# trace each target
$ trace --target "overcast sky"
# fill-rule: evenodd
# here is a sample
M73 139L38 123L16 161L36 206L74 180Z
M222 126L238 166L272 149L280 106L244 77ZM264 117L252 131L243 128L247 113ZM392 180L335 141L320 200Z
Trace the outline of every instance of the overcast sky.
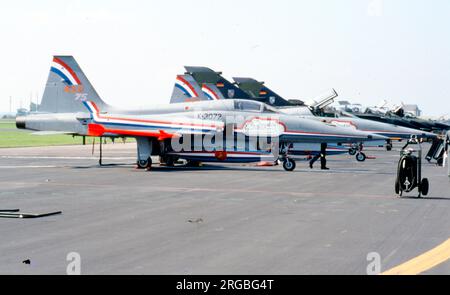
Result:
M28 105L31 96L42 95L53 54L74 55L87 76L105 101L112 105L129 107L168 103L176 74L184 72L183 65L204 65L222 71L225 77L250 76L265 81L266 85L286 98L310 98L332 87L336 89L340 98L373 106L383 99L393 102L417 103L429 115L450 114L450 0L421 1L401 0L328 0L218 1L212 0L130 1L21 1L0 1L0 111L9 111L9 97L13 96L13 109Z

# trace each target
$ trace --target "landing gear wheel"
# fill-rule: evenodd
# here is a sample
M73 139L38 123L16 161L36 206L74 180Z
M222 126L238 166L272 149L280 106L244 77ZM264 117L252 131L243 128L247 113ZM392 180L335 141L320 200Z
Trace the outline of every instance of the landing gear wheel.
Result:
M186 164L187 167L199 167L203 164L202 163L198 161L188 160Z
M349 155L353 156L354 155L355 155L357 151L355 150L357 149L351 148L349 150Z
M392 149L392 144L387 144L386 146L386 150L389 151L393 150Z
M287 160L286 158L284 162L283 160L283 168L287 171L292 171L296 168L296 164L294 160L287 158Z
M426 196L428 194L429 190L429 182L427 178L423 178L421 183L420 184L419 191L422 195Z
M147 160L138 160L137 163L137 167L140 169L145 169L150 170L152 165L152 160L150 156Z
M170 167L174 167L174 163L175 163L174 159L171 157L169 157L166 161L166 166Z
M151 170L152 162L152 160L150 156L147 161L147 163L146 170L149 171Z
M358 152L360 153L356 154L356 160L360 162L364 162L366 159L366 155L362 152Z
M146 168L148 163L147 164L147 160L138 160L137 163L137 168L140 169L144 169Z
M175 163L175 159L171 156L163 156L165 157L160 157L160 161L162 165L164 165L168 167L174 167Z
M400 184L398 180L396 180L395 183L395 192L398 196L400 193Z

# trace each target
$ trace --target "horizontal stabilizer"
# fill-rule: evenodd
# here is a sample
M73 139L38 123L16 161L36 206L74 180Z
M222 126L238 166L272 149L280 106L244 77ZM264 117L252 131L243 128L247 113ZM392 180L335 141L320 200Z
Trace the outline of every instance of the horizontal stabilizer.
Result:
M72 131L37 131L39 132L34 132L30 134L33 135L44 136L49 135L70 135L77 134Z

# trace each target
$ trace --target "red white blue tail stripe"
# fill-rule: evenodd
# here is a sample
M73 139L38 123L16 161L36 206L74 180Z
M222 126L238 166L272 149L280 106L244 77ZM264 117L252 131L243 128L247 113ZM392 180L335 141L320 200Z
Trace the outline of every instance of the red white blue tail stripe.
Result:
M65 63L60 59L56 57L55 56L52 62L51 71L61 77L64 81L66 83L69 85L81 85L80 79L78 77L74 71Z
M207 85L203 84L202 87L202 91L206 96L208 99L209 100L218 100L220 99L218 95L209 87Z
M200 97L199 96L198 94L192 85L184 78L181 76L177 76L175 83L175 87L176 87L181 90L184 94L190 98Z

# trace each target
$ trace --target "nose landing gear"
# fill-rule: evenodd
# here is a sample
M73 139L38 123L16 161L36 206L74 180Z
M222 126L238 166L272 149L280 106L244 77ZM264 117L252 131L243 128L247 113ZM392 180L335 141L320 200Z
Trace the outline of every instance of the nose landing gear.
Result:
M363 162L366 160L367 156L362 152L363 148L363 146L360 142L360 144L356 144L352 145L352 146L349 150L349 154L353 156L353 155L357 155L355 157L358 162Z
M292 171L296 168L296 164L294 160L289 158L286 158L283 162L283 168L287 171Z
M288 157L288 153L289 147L291 145L286 144L282 144L280 147L279 155L280 153L279 162L280 160L283 164L283 167L285 171L289 171L290 172L296 169L296 162L292 159Z
M356 154L356 160L360 162L364 162L366 159L366 155L362 152L360 152Z

